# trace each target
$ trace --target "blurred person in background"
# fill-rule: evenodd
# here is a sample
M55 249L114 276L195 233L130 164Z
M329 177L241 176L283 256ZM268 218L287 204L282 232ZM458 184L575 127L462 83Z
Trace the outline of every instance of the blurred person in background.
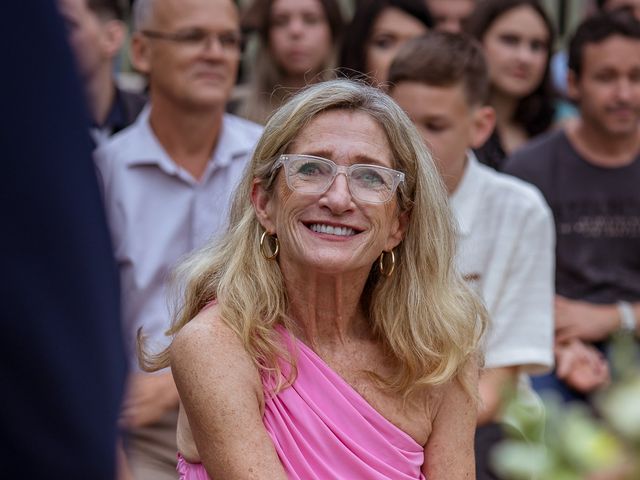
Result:
M250 73L249 88L235 110L240 116L259 123L265 123L269 115L280 106L286 97L295 93L305 85L332 78L344 23L338 0L255 0L246 13L243 21L248 28L257 30L260 45L255 53L255 63Z
M463 26L467 18L473 13L477 0L425 0L426 4L435 24L436 29L442 31L448 31L454 33L458 33L463 30Z
M343 75L352 78L363 78L375 86L382 86L386 84L388 69L395 55L400 47L409 40L425 33L433 27L433 21L425 5L423 0L366 0L358 3L354 15L350 23L346 29L340 57L340 70Z
M566 49L562 49L554 54L551 65L554 85L558 92L562 94L566 99L567 95L568 56ZM598 10L603 11L610 11L618 9L625 9L640 21L640 0L598 0L595 2ZM573 108L567 112L574 116L578 114L577 110ZM592 8L588 8L586 14L592 14Z
M7 67L0 76L0 139L2 147L2 187L0 191L0 216L4 225L0 242L0 261L3 273L0 285L2 341L0 431L0 464L3 478L25 479L114 480L118 412L123 392L126 369L120 321L118 279L94 168L91 162L92 143L86 128L87 111L60 15L51 0L4 3L0 20L0 44ZM25 25L30 28L25 38Z
M179 258L201 245L224 228L231 195L261 132L259 125L226 113L225 106L235 82L241 50L239 13L233 0L136 0L134 7L134 33L132 45L132 60L135 67L149 78L150 102L135 122L96 151L96 162L103 184L103 191L121 280L125 339L132 368L121 416L121 424L126 431L125 449L135 480L176 479L176 431L178 396L171 372L167 369L152 375L138 370L135 346L138 329L147 337L151 350L164 348L169 340L164 333L171 322L166 290L169 275Z
M536 185L541 190L554 213L556 225L556 373L534 380L537 389L555 389L569 399L591 400L589 395L608 381L607 344L612 335L622 331L637 337L640 323L640 161L640 22L626 12L600 12L586 19L578 28L569 45L569 94L579 107L580 116L565 123L563 128L540 137L513 155L506 164L505 171ZM602 352L594 365L598 374L589 376L575 375L575 371L584 362L567 350L598 351Z
M478 417L475 441L476 478L482 480L497 479L490 465L492 448L503 439L503 405L507 392L516 391L519 402L540 412L539 400L534 394L526 374L548 372L553 364L553 308L554 234L551 212L540 192L529 184L480 164L471 149L483 143L493 130L495 113L485 102L489 87L488 70L480 44L466 35L440 32L432 32L409 42L401 48L389 71L390 95L407 113L429 147L446 186L453 212L458 224L457 266L465 279L482 297L489 313L490 324L483 346L485 361L480 378L479 390L482 401Z
M482 44L488 64L491 83L489 103L496 110L496 128L486 144L476 150L479 161L501 171L505 157L527 142L531 138L548 130L553 125L556 99L550 79L549 63L554 41L554 29L546 12L537 0L484 0L479 2L473 14L468 20L466 30Z
M101 145L113 134L123 129L132 123L143 108L146 100L143 95L118 88L114 76L114 63L126 39L127 28L124 22L125 12L121 0L57 0L59 8L67 26L68 38L76 58L76 63L81 77L84 83L85 91L91 115L91 135L96 145Z
M625 9L640 21L640 0L597 0L596 2L598 7L600 10L611 11L621 9Z

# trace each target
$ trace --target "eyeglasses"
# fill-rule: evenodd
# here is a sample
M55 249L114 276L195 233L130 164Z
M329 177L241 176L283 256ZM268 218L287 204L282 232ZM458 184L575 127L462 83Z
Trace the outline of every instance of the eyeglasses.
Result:
M172 33L149 30L144 30L141 32L145 37L170 41L189 47L205 50L211 48L214 40L217 41L223 52L230 54L237 54L241 49L242 39L239 33L231 31L227 32L217 33L199 29L192 29L190 30L180 31Z
M338 165L332 161L321 157L301 154L281 155L273 166L272 172L276 171L280 166L284 166L287 185L292 189L300 193L321 194L327 191L332 184L338 174L344 174L347 179L349 190L354 197L361 201L369 203L386 203L391 199L400 183L404 181L404 173L381 166L369 164L354 164L347 167Z

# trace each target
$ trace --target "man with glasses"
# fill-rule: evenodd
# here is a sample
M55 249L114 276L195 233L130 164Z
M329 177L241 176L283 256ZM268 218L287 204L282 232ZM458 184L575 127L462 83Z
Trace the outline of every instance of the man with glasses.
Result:
M176 477L176 425L178 397L171 373L167 370L150 376L137 368L136 339L140 328L148 352L158 352L168 344L168 338L164 334L171 322L171 298L167 296L168 278L179 259L221 231L226 220L231 196L261 131L259 126L225 113L225 106L235 82L241 49L238 11L232 0L137 0L134 6L134 34L132 42L132 60L136 68L149 78L150 104L133 125L116 136L96 153L96 162L103 182L104 192L122 284L124 326L132 371L120 423L126 429L125 448L135 479L163 480Z

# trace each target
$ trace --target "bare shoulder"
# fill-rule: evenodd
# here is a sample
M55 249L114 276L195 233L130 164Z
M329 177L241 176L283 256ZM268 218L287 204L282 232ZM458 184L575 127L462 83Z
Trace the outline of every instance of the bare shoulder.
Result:
M207 343L216 342L241 346L241 342L235 333L224 322L220 316L220 307L216 304L202 310L179 331L172 344L171 351L173 357L174 351L179 352L200 340Z
M257 369L236 333L220 318L219 307L215 305L202 311L182 328L171 343L170 354L171 367L175 377L182 378L189 378L189 384L195 387L204 384L211 385L211 380L224 380L228 382L243 384L249 386L257 393L261 395L262 391L260 379Z

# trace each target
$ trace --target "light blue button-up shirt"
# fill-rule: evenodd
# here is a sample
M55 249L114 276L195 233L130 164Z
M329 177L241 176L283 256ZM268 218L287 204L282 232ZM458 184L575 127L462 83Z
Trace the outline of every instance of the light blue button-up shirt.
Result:
M168 282L172 271L180 259L193 250L202 246L214 236L223 232L226 227L232 196L262 130L260 126L232 115L225 115L216 148L201 178L197 180L172 160L156 138L149 123L149 107L140 114L135 123L115 136L95 152L95 160L102 183L106 209L113 239L114 252L120 271L123 311L123 330L132 368L137 368L135 341L138 329L142 327L149 349L156 352L166 347L170 340L164 333L170 325L174 299L169 298Z

